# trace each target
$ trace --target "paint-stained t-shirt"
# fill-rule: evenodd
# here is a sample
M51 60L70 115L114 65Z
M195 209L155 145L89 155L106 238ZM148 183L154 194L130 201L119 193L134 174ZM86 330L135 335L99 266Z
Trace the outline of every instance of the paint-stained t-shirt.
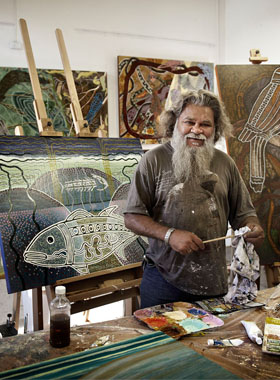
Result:
M248 191L233 160L222 151L215 149L209 172L195 184L177 182L173 174L172 161L173 148L169 142L149 151L143 156L136 170L130 189L125 212L146 215L163 225L174 228L193 232L204 241L226 235L229 222L233 229L237 229L248 216L257 216ZM152 260L165 279L179 289L195 295L219 295L227 292L227 274L225 248L225 240L205 244L205 250L193 252L187 255L183 255L175 251L161 240L149 238L149 246L145 255Z

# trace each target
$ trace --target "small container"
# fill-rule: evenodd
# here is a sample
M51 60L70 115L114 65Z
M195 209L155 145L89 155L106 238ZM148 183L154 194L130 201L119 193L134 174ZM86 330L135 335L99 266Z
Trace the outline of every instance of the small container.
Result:
M71 306L69 301L66 297L66 288L63 286L56 286L55 291L56 297L51 301L50 306L50 344L54 347L60 348L70 345L70 314Z

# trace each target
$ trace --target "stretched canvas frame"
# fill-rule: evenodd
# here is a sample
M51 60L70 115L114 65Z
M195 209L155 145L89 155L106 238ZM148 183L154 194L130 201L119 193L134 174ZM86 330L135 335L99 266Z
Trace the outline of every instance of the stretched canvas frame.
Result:
M254 205L266 235L264 244L257 250L262 264L271 264L280 259L280 183L279 179L280 171L280 65L217 65L216 70L220 95L224 102L233 126L233 137L228 140L228 151L235 161L248 188Z
M214 66L212 63L175 60L118 56L119 102L119 123L120 137L133 137L140 138L143 144L152 144L158 142L158 134L157 127L159 120L159 115L163 111L166 98L174 75L179 74L187 75L192 78L198 78L202 80L197 83L203 82L202 86L209 90L214 90Z
M14 135L14 128L19 125L22 126L25 136L34 136L39 135L33 103L34 98L28 68L0 67L0 134ZM82 71L73 71L73 75L84 119L88 121L89 127L91 132L95 132L98 128L102 130L104 136L108 136L108 110L107 99L108 95L107 84L107 76L105 72ZM63 132L64 136L74 136L74 130L72 117L70 109L70 97L66 81L65 75L63 70L48 69L38 69L37 71L47 114L52 121L55 130Z
M132 175L142 155L142 149L139 140L135 139L104 138L100 139L66 138L1 136L0 141L0 215L1 250L8 292L12 293L40 286L52 284L59 279L90 273L142 261L147 242L124 227L123 212Z

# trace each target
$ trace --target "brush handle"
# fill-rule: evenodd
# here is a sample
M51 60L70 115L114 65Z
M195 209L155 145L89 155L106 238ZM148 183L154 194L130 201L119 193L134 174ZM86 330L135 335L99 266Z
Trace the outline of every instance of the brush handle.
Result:
M230 238L233 238L239 235L228 235L230 236L225 236L221 237L208 240L202 242L205 243L203 244L212 242L216 241L223 240Z

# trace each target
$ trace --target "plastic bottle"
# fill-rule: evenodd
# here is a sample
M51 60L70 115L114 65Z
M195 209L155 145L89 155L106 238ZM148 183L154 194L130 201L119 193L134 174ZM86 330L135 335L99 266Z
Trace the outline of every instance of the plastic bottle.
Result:
M51 301L50 306L50 344L54 347L64 347L70 345L70 314L71 306L69 300L65 297L66 290L64 286L56 286L55 291L56 297Z
M256 324L256 323L252 321L248 321L242 320L241 322L245 329L250 340L259 345L263 344L262 343L263 338L263 334L262 332Z

